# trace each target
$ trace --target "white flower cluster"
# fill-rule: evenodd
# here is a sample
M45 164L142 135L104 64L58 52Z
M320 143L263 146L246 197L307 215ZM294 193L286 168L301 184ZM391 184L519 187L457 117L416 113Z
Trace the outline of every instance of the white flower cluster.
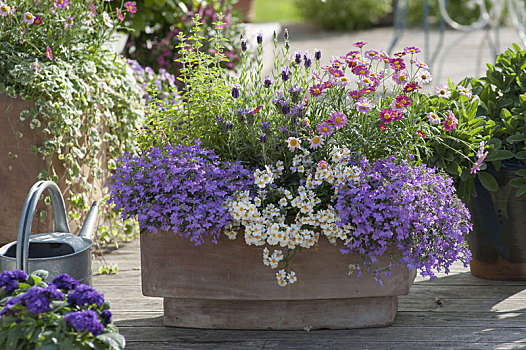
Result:
M283 162L277 162L275 166L267 166L262 170L257 169L254 173L255 184L259 190L257 196L251 196L248 191L239 191L234 198L225 204L232 218L233 224L225 233L230 239L235 239L239 227L244 226L244 236L246 244L260 246L266 245L277 246L291 250L316 246L322 233L333 245L340 239L347 243L353 238L351 225L338 225L339 218L335 209L328 203L324 204L320 198L319 187L326 181L331 189L347 179L359 179L360 170L356 167L348 165L348 150L342 149L335 149L331 156L333 167L324 161L314 164L307 150L295 156L292 162L291 171L300 173L305 177L303 186L296 182L295 187L288 189L281 187L270 186L281 176L284 170ZM284 258L282 250L274 250L271 256L269 249L265 247L263 251L263 263L271 268L276 269ZM276 276L279 285L284 286L295 282L297 278L293 271L279 270ZM289 211L297 214L293 216L289 216ZM271 202L266 198L272 198Z

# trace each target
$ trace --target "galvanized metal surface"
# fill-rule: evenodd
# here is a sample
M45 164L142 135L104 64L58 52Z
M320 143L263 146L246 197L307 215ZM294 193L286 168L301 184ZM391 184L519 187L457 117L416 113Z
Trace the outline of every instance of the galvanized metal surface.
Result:
M10 243L0 248L0 271L20 269L28 273L41 269L49 271L48 280L65 272L82 283L91 284L91 248L93 243L91 239L95 226L98 209L98 202L94 203L78 236L71 234L67 220L63 197L57 185L51 181L38 181L30 190L26 198L22 212L18 232L18 240ZM34 235L30 237L31 227L37 202L46 189L47 189L53 208L55 232Z

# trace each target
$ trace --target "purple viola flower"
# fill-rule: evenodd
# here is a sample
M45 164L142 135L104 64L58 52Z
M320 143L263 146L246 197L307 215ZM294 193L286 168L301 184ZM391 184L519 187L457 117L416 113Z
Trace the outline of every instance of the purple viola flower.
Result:
M79 282L67 274L62 274L57 276L51 281L52 285L57 286L55 287L64 291L69 291L75 289L79 284Z
M95 304L100 308L104 303L104 295L95 290L96 289L89 285L81 284L78 286L68 294L68 299L67 297L68 304L73 306L76 305L81 306L86 305L90 306Z
M80 332L88 331L88 332L92 333L95 337L99 335L103 332L105 328L103 324L99 320L96 312L92 310L81 310L83 311L78 311L67 314L64 317L67 325L72 327L76 330Z

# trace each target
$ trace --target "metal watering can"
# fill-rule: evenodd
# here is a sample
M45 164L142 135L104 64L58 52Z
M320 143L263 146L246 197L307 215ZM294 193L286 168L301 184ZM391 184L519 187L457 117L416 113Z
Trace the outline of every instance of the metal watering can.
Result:
M63 197L57 185L51 181L40 181L32 186L26 198L22 212L18 230L18 240L7 244L0 248L0 271L20 269L29 274L37 270L43 269L49 272L48 280L61 274L66 273L80 282L91 285L91 259L92 235L95 227L98 210L98 203L94 202L89 212L85 222L78 236L71 234L67 220ZM51 233L36 234L30 237L31 227L37 202L46 188L51 199L53 210L55 232Z

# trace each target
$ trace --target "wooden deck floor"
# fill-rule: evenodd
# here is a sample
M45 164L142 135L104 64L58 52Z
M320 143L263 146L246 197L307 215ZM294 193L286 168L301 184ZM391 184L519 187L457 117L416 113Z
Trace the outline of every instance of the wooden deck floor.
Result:
M115 322L127 341L127 349L230 349L375 349L388 350L403 349L526 349L526 281L510 282L487 281L471 276L468 269L457 265L448 276L442 275L436 280L431 282L417 277L409 295L399 298L399 311L392 327L348 330L284 331L236 331L188 329L164 327L162 323L162 298L144 297L141 292L139 240L135 240L104 256L107 264L117 264L119 271L116 275L94 275L94 286L104 294L111 304ZM94 260L93 271L98 271L101 261Z

